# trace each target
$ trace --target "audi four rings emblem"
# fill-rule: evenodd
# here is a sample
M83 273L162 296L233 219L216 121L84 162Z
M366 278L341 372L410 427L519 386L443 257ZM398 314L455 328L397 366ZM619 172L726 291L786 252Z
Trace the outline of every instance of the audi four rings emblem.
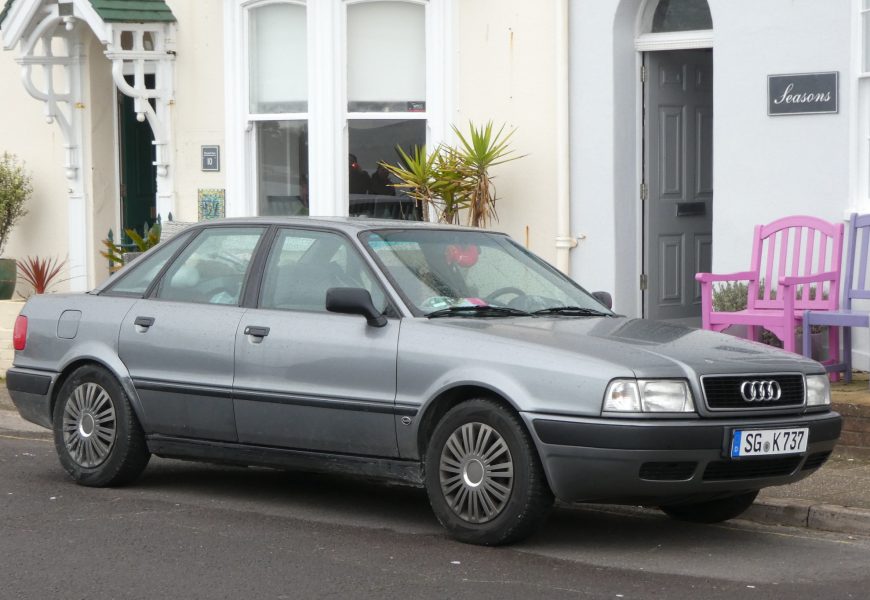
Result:
M743 381L740 387L741 397L748 402L760 402L775 401L780 399L782 395L782 391L779 383L774 380L769 380L765 381Z

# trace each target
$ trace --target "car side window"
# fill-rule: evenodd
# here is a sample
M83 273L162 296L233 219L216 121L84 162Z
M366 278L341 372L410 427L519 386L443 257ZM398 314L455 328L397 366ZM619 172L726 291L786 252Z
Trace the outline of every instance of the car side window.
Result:
M158 286L155 297L166 300L213 304L238 305L247 270L258 242L264 231L262 227L218 227L204 230L179 256L165 273Z
M327 289L335 287L347 287L364 288L371 294L374 305L381 313L387 308L387 296L376 279L357 252L344 237L330 232L284 229L279 232L270 251L264 274L260 298L260 308L325 312L325 300Z
M178 249L183 244L189 239L189 235L179 235L159 245L154 250L135 260L131 265L129 270L122 274L118 280L109 286L107 290L108 294L118 294L143 295L162 268Z

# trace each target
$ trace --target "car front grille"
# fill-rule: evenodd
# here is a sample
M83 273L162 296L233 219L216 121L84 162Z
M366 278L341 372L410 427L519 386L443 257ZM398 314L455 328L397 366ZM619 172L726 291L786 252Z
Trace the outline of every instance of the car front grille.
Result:
M708 409L716 411L730 410L785 408L786 407L798 407L804 405L804 377L800 374L781 374L773 375L702 376L702 386ZM741 387L746 382L756 381L768 382L775 381L781 389L781 396L775 400L746 401L741 394Z
M642 464L640 468L639 475L640 479L654 481L683 481L691 479L697 466L697 462L648 462Z
M757 459L742 461L717 461L708 463L703 476L704 481L715 481L783 476L790 475L795 471L802 460L801 456L770 459Z

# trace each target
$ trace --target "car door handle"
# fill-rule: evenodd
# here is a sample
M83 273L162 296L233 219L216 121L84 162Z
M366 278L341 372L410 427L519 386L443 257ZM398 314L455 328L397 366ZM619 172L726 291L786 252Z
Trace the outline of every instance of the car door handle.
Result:
M261 338L267 336L270 331L270 327L254 326L247 326L243 334Z
M141 327L146 329L151 327L156 320L152 317L139 316L135 318L134 323L135 326Z

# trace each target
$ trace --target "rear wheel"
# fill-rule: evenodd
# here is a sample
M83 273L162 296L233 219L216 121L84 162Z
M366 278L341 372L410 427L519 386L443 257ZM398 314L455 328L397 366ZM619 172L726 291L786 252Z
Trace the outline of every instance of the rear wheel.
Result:
M150 458L143 432L122 388L113 375L101 367L88 364L75 370L60 389L53 413L54 441L61 465L79 484L98 487L124 484L133 481L142 473Z
M661 510L671 517L678 520L699 523L718 523L737 517L746 511L754 502L759 492L754 491L736 495L697 503L660 506Z
M426 487L434 513L452 537L464 542L485 545L500 545L518 541L530 535L543 520L553 504L553 499L532 441L516 415L496 402L485 399L475 399L463 403L450 410L436 426L426 452Z

